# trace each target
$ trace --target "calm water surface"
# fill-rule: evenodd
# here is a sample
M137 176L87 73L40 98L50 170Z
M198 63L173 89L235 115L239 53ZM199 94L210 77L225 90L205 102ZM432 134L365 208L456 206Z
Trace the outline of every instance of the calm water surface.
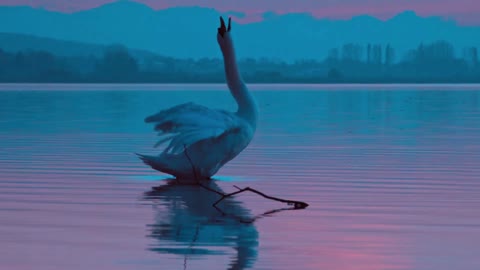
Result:
M480 270L480 88L471 88L406 86L402 87L315 87L283 86L281 92L267 86L254 91L261 113L257 135L247 150L221 170L213 187L224 192L235 192L235 186L256 188L270 195L307 201L311 206L305 210L279 212L247 224L238 222L284 205L246 193L224 203L220 207L229 214L223 216L211 206L217 195L197 187L168 185L165 176L146 167L135 157L134 152L152 154L156 152L152 147L157 139L152 127L143 123L144 117L175 104L191 101L216 108L233 109L234 104L227 90L198 86L190 90L157 86L158 91L134 86L109 87L88 86L90 91L75 89L46 86L44 92L19 85L3 85L0 95L0 269L210 269L308 269L353 270L414 269L425 270Z

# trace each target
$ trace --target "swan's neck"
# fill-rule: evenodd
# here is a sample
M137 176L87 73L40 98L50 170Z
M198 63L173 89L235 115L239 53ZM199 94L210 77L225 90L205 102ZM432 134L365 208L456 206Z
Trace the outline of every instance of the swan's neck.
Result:
M238 108L237 115L245 119L255 128L257 120L258 114L257 106L255 101L241 77L238 68L235 55L234 47L232 42L224 47L222 51L224 59L225 70L227 82L229 88L232 95L237 102Z

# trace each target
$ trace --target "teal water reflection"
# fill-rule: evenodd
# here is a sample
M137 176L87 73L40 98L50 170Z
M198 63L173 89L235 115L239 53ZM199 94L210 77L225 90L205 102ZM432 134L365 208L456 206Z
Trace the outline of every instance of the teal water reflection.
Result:
M165 177L143 165L133 153L155 153L156 134L143 121L144 117L162 108L189 101L223 109L233 109L234 103L227 90L195 85L191 90L172 89L138 90L135 85L119 86L121 92L92 85L88 91L54 89L56 91L22 90L22 85L12 85L12 92L3 85L0 95L0 269L15 269L310 269L373 270L394 269L479 270L480 229L480 87L430 86L344 86L326 87L283 85L280 92L266 85L253 92L260 106L260 119L257 136L247 150L218 173L216 188L225 192L235 191L234 185L242 187L250 186L275 196L306 201L311 205L305 210L276 213L250 224L241 224L209 207L215 195L193 187L169 185ZM251 217L282 206L252 194L243 194L227 202L225 207L239 216Z

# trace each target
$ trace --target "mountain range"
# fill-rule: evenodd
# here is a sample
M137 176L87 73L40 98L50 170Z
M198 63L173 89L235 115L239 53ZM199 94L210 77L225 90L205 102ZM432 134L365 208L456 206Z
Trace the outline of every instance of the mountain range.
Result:
M242 16L236 12L221 13L213 9L197 7L178 7L161 10L154 10L147 6L136 2L121 0L92 9L73 13L62 13L22 6L0 6L0 32L20 34L78 42L96 44L103 46L120 43L128 47L178 58L221 57L216 42L216 33L219 22L218 17L224 15ZM232 28L239 57L260 58L264 57L289 61L300 59L324 59L330 49L350 42L362 44L372 43L379 44L389 44L396 50L396 54L400 57L410 49L415 48L421 43L427 43L443 39L451 43L459 50L468 46L480 47L480 27L458 25L455 21L447 20L437 17L420 17L411 11L405 11L385 21L365 15L346 20L319 19L305 13L293 13L281 15L270 12L263 14L263 20L256 22L239 24L234 21ZM8 39L2 39L0 34L0 48L6 44ZM16 47L10 43L11 50Z

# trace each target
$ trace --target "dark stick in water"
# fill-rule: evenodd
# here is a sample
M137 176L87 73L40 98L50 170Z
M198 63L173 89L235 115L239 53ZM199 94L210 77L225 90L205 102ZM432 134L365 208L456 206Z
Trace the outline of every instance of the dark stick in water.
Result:
M200 178L199 180L196 171L196 169L187 151L187 149L184 145L184 153L192 167L195 179L200 186L207 190L216 193L222 197L216 201L212 206L219 210L222 214L226 214L216 206L225 199L241 193L249 191L257 194L267 199L284 203L286 203L289 205L293 205L293 208L284 209L280 209L267 212L260 216L264 216L276 212L284 210L295 210L304 209L310 206L305 202L293 200L288 200L275 197L267 195L264 193L252 188L248 187L242 189L236 186L233 186L238 189L238 191L226 194L223 193L202 184ZM256 218L251 221L253 222Z

